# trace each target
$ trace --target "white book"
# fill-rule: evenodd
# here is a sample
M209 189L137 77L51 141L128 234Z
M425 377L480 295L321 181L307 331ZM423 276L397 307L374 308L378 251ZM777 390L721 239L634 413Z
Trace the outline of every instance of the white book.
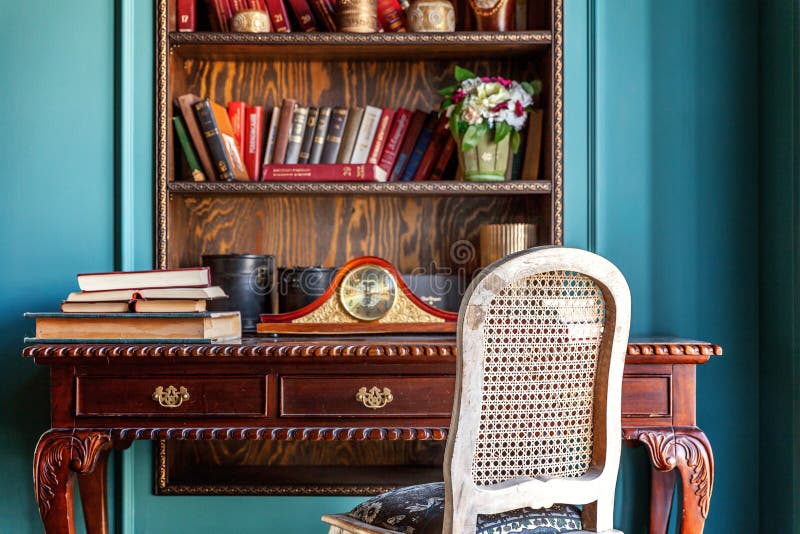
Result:
M215 286L197 288L183 287L147 289L130 289L99 291L85 291L69 293L66 302L105 302L122 301L126 302L135 299L185 299L192 300L226 298L227 296L222 288Z
M371 147L379 125L382 109L374 106L366 106L354 147L350 162L354 164L361 164L366 163L369 153Z
M265 146L265 152L262 160L264 165L272 162L276 139L277 135L277 131L280 114L280 106L274 106L272 110Z

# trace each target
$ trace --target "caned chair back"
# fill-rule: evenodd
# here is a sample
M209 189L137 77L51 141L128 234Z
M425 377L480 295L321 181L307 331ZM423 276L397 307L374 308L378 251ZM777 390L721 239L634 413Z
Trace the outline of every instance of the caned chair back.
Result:
M560 247L540 247L509 256L489 266L472 283L463 300L459 316L458 361L456 393L444 469L446 484L445 532L474 532L478 515L498 513L525 507L540 508L558 504L584 504L584 529L602 531L611 529L614 491L619 463L621 432L621 381L630 320L630 293L623 276L613 264L590 252Z

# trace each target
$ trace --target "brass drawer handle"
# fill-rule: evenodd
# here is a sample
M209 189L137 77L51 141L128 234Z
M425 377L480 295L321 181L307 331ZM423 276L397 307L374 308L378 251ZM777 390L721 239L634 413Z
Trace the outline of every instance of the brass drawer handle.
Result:
M182 405L183 401L188 400L190 397L187 388L182 386L178 389L174 386L170 385L165 389L161 386L156 387L151 399L158 402L162 407L169 408L176 408Z
M365 387L361 387L358 391L355 398L357 402L361 402L365 407L373 409L379 409L384 407L388 404L393 401L393 395L390 389L385 387L381 390L375 386L369 390Z

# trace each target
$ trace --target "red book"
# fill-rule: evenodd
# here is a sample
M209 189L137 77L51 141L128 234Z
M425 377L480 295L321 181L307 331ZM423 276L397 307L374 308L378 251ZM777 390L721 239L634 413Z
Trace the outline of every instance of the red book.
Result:
M291 27L288 18L288 14L282 0L265 0L267 5L267 11L271 19L274 32L291 32Z
M364 164L269 164L263 166L261 181L298 182L328 182L351 181L376 182L385 182L388 173L376 165Z
M261 106L248 106L246 110L245 120L244 164L252 181L257 181L261 164L264 124L264 108Z
M227 106L227 110L234 133L234 136L239 147L244 147L245 133L245 115L247 107L247 103L240 101L230 101Z
M447 138L442 149L441 150L440 155L429 177L429 180L436 181L441 180L454 153L456 145L455 139L448 129L447 134Z
M449 132L446 128L449 120L447 116L443 113L439 118L437 122L429 144L425 151L423 156L413 178L414 181L422 181L428 179L444 145L446 140L446 136L450 136Z
M316 15L317 20L320 26L329 32L336 32L336 24L335 9L333 0L310 0L311 7Z
M223 32L229 32L231 19L233 15L232 9L229 0L214 0L215 4L217 4L217 11L220 18L220 27Z
M411 154L418 138L423 128L427 114L419 109L413 112L411 120L405 136L403 140L394 165L390 175L390 181L399 181L402 176Z
M399 0L377 0L377 11L378 19L382 29L386 32L406 32L404 13L398 1Z
M396 112L378 165L389 173L393 167L400 149L400 147L408 129L412 115L410 110L400 108Z
M225 18L225 11L223 7L223 0L205 0L206 4L212 31L227 31L228 27L228 19Z
M377 165L381 157L385 145L389 135L389 129L391 125L395 110L388 108L384 108L381 115L373 142L367 159L367 163Z
M288 0L290 6L303 32L314 32L318 30L316 20L307 1L305 0Z
M265 2L262 0L248 0L249 7L252 9L255 9L267 12L267 8Z
M231 7L232 15L250 8L245 0L229 0L229 2Z
M178 17L177 24L177 28L179 32L192 32L196 31L196 0L178 0L177 7L177 13Z
M283 164L285 160L294 113L297 104L296 100L288 98L284 98L281 105L274 150L272 163L279 164Z

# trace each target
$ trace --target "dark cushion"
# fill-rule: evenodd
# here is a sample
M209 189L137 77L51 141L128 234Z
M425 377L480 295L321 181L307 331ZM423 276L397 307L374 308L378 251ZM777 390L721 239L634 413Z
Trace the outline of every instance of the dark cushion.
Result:
M444 482L438 482L407 487L383 494L363 502L347 514L354 519L389 530L409 534L440 534L442 530L444 507ZM525 508L493 515L478 516L477 534L555 534L581 530L582 526L579 508L571 505L556 505L548 509L537 509Z

